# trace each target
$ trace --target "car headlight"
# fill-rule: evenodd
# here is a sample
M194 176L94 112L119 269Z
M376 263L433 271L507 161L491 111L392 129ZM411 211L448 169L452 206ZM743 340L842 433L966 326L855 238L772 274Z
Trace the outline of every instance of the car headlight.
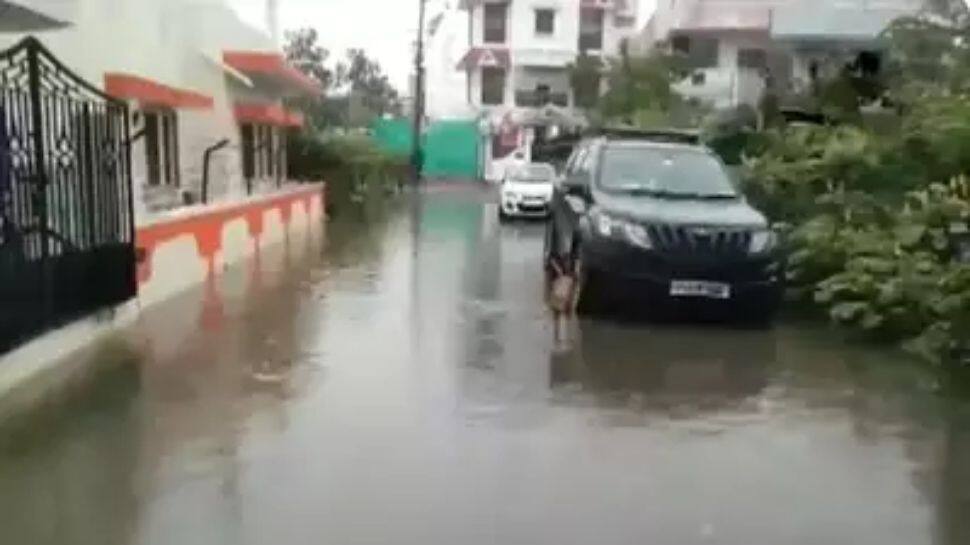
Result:
M595 225L598 235L605 237L612 237L614 233L614 229L618 222L613 218L604 214L597 214L595 221Z
M594 227L598 235L607 238L622 238L631 244L644 249L652 249L653 247L648 231L644 226L602 213L595 214Z
M768 228L763 230L755 231L752 235L748 253L755 254L760 254L768 252L772 250L776 247L778 240L777 234Z
M519 196L516 192L512 191L506 191L504 192L503 193L503 199L507 200L512 201L518 200Z
M626 223L624 226L624 230L627 240L634 245L646 249L653 249L652 241L646 228L642 225L630 223Z

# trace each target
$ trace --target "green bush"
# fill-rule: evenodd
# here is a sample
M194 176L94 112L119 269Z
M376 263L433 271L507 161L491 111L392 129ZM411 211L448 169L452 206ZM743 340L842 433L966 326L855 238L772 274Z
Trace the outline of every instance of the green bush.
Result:
M959 347L970 347L970 266L956 262L951 229L953 225L967 225L970 220L970 184L961 176L946 184L931 184L927 189L906 193L901 206L888 205L866 195L849 196L843 193L831 193L816 200L830 208L796 227L788 238L791 248L789 275L794 295L820 306L835 323L852 328L869 338L881 340L904 340L910 349L925 357L940 361L953 357Z
M377 147L368 136L360 135L325 138L307 134L301 134L289 139L288 156L290 173L293 178L311 180L326 180L328 184L328 205L339 207L351 203L359 203L394 192L406 179L409 167L406 158L386 153Z
M788 274L791 298L821 308L831 320L873 340L903 341L907 348L933 361L962 359L970 348L970 266L956 262L951 229L954 225L970 226L970 184L961 174L970 171L970 102L958 97L925 99L913 105L897 131L877 134L855 126L797 126L765 133L763 153L746 157L742 180L748 197L775 222L788 226L786 240L790 251ZM950 179L946 184L928 182L934 179Z

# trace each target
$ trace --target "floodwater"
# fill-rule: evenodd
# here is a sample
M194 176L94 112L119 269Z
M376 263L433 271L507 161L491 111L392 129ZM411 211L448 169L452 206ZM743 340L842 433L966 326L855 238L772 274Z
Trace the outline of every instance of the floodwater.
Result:
M970 543L970 402L938 384L935 374L892 355L849 345L829 330L785 323L768 332L705 326L581 322L556 329L541 306L541 224L499 225L488 194L443 188L395 211L337 219L325 233L262 254L256 264L228 272L224 280L150 310L127 337L139 363L133 371L107 375L65 414L0 449L0 542L12 545L59 544L82 545L147 544L208 545L371 544L635 545L753 544L954 545Z

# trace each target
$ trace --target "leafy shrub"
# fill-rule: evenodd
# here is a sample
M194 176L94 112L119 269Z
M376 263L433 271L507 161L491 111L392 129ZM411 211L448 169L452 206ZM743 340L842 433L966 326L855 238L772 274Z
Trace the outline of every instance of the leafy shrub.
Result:
M812 293L814 303L825 309L833 322L850 327L873 339L888 340L904 339L911 350L935 361L950 358L961 349L970 346L970 266L956 262L950 226L970 223L970 185L962 176L946 184L931 184L927 189L907 193L904 205L896 210L870 199L851 200L842 195L831 195L820 199L842 208L841 216L828 211L795 228L790 240L794 248L790 261L790 277L802 296Z
M339 206L346 203L359 202L394 191L406 179L409 166L406 158L389 154L381 150L366 135L325 138L304 134L289 139L288 157L291 176L297 179L324 180L328 181L328 204Z
M817 198L835 190L870 191L880 183L877 175L880 153L874 137L855 127L794 126L783 131L770 134L763 154L746 160L743 180L747 194L768 216L777 221L802 221L817 212Z

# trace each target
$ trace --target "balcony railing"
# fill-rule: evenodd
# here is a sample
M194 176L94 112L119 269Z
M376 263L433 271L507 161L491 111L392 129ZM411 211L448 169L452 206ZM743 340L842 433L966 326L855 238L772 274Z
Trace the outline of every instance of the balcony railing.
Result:
M541 107L550 104L562 107L568 107L569 103L568 93L562 92L541 92L533 90L517 90L515 93L515 100L516 106L523 107Z

